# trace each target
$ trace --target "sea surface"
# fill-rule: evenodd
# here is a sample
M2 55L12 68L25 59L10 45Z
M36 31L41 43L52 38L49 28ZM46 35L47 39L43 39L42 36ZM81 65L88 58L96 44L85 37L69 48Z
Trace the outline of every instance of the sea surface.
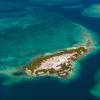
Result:
M50 77L46 77L38 78L31 80L21 81L20 76L16 78L11 75L10 76L11 72L16 70L30 62L35 57L37 57L46 53L51 53L68 47L72 47L72 46L83 42L84 37L84 33L88 36L92 38L96 43L97 48L98 48L100 41L99 42L100 34L100 18L87 17L82 15L82 11L90 5L95 4L95 3L100 4L99 0L70 0L66 1L62 0L55 1L57 0L51 0L51 2L48 0L43 0L42 4L41 1L39 4L39 0L4 0L0 0L0 100L100 100L100 98L99 98L92 94L90 92L95 85L96 85L96 81L95 77L97 73L100 68L100 53L98 49L94 52L87 56L83 59L79 61L80 66L79 70L75 72L77 74L73 80L67 83L68 82L63 82L56 78ZM16 80L20 80L19 82L17 81L16 83Z

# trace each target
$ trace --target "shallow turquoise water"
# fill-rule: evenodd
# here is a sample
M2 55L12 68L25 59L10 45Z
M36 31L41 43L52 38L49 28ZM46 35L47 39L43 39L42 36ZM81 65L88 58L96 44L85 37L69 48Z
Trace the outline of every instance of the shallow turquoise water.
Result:
M2 6L0 17L0 72L4 72L0 74L0 83L4 82L5 81L9 83L9 81L15 82L20 79L11 76L9 77L9 73L11 74L12 71L17 69L30 62L33 58L43 54L51 52L51 53L62 49L68 47L70 47L77 44L85 42L84 38L84 34L97 41L98 43L97 36L99 39L99 21L100 20L83 17L80 12L85 6L82 8L74 10L72 9L65 9L61 6L66 5L71 8L74 4L64 3L66 4L52 5L54 6L49 5L49 6L37 4L38 5L22 2L19 7L12 4L11 3L9 7L2 8L4 7ZM31 100L35 99L38 100L42 99L45 100L51 100L55 99L62 100L64 99L71 100L75 99L80 100L94 100L98 99L93 96L93 95L89 93L96 83L94 77L94 76L99 68L99 65L100 53L94 53L93 55L79 61L80 65L80 69L81 70L76 71L77 74L79 72L78 76L72 82L68 83L59 81L59 79L52 78L50 77L46 77L24 82L25 81L22 81L16 84L14 82L12 85L6 86L2 84L0 84L0 100L22 100L20 99ZM76 0L76 5L80 4L85 5L80 2ZM97 26L95 29L94 22ZM6 1L5 5L8 2Z
M58 50L64 49L64 48L72 46L78 43L79 43L83 42L84 36L84 34L91 35L92 35L90 31L83 26L74 22L72 22L63 17L64 16L59 15L49 12L45 11L42 7L41 10L37 7L35 7L33 8L34 14L27 15L29 14L27 14L24 16L20 18L2 18L1 21L1 36L0 43L1 41L0 50L1 54L0 59L1 63L4 68L10 66L10 68L15 66L16 67L21 66L29 61L35 56L41 55L45 53L54 52Z

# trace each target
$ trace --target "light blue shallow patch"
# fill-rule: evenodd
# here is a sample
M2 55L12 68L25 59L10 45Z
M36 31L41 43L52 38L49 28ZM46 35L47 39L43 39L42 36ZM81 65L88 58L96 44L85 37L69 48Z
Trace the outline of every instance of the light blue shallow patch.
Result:
M91 89L90 93L100 99L100 70L96 75L95 79L96 83L96 85Z
M100 18L100 4L95 4L91 5L82 12L83 17L84 16L96 18Z

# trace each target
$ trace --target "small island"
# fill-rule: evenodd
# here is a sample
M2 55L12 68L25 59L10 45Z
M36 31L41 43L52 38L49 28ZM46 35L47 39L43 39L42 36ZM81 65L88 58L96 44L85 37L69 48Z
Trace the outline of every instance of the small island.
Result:
M58 51L54 53L46 55L41 56L34 59L33 60L32 62L24 67L24 72L25 70L26 75L31 76L56 76L60 78L66 78L64 79L68 78L71 73L69 73L73 71L73 63L78 60L89 52L90 52L91 48L90 50L90 45L91 45L90 41L86 41L88 42L84 45L74 46L74 47L63 49L65 50Z

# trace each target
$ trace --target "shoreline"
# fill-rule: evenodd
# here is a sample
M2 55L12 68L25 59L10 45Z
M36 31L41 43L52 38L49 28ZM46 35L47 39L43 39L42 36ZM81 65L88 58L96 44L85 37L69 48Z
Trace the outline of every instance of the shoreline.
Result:
M54 53L49 54L41 56L35 59L33 59L33 60L29 65L25 66L26 67L22 70L26 73L26 75L34 77L43 76L53 76L55 77L67 79L67 76L69 79L70 74L73 74L73 66L77 66L77 60L81 60L79 59L83 57L81 56L87 55L88 52L92 52L90 50L91 41L87 41L86 45L74 47L66 48L64 50L58 51ZM75 63L74 65L72 64Z

